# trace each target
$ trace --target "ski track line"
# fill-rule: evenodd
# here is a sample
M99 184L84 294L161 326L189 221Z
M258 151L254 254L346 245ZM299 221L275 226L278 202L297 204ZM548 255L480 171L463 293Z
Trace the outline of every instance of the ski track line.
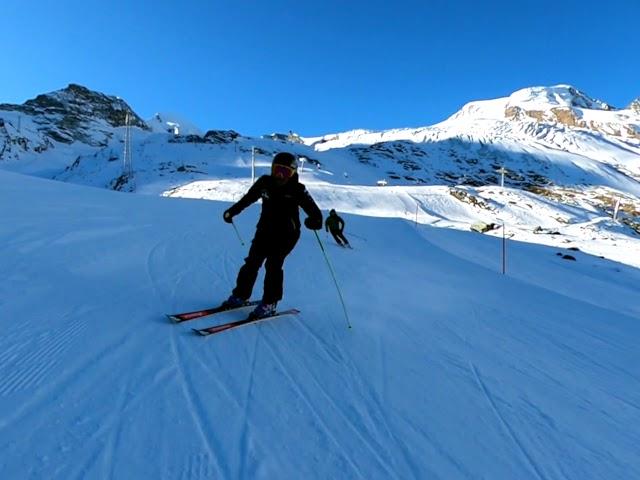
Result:
M123 419L124 413L127 403L127 398L129 395L130 388L133 382L133 376L129 370L129 375L125 387L120 389L119 395L115 412L111 415L116 425L109 425L112 432L107 441L102 452L103 463L102 470L102 478L118 478L114 475L116 460L115 451L119 444L123 428Z
M92 357L91 362L81 364L76 362L75 367L57 379L52 390L33 396L30 400L19 405L17 409L13 411L11 417L0 418L0 432L12 424L19 421L24 421L26 416L33 414L41 416L44 405L50 404L50 399L56 397L57 393L67 390L72 383L77 381L79 377L86 373L89 366L101 359L106 355L110 356L118 354L118 349L111 345L106 345L96 356Z
M146 266L147 275L150 283L156 295L156 297L164 301L166 299L172 299L176 298L177 286L181 283L183 276L180 275L171 280L170 292L168 296L164 290L167 290L161 286L157 279L158 275L156 275L157 270L154 265L155 265L154 257L158 254L161 248L164 250L164 256L166 259L166 245L164 241L160 241L153 246L149 251L147 255Z
M146 264L146 268L147 276L151 285L153 289L157 295L162 293L159 286L154 274L155 269L154 266L154 258L157 252L164 243L160 241L150 248L147 254Z
M136 391L134 396L124 404L120 413L121 414L126 414L132 408L145 401L147 394L157 388L159 382L164 385L163 380L169 380L173 373L171 367L165 367L164 370L160 370L154 378L154 382L143 390ZM99 429L92 433L88 439L92 441L95 441L101 437L110 427L109 425L101 425ZM162 396L162 391L158 393ZM132 386L130 381L129 388ZM162 389L162 386L158 388Z
M368 396L376 407L376 418L373 420L378 420L386 432L388 436L396 445L402 454L407 465L412 472L414 478L420 478L417 467L414 463L412 458L411 453L404 442L399 440L390 426L384 413L382 405L386 403L387 394L386 357L382 348L380 348L380 356L381 371L383 372L381 384L382 398L373 390L370 396ZM358 372L358 381L361 387L366 386L362 380L362 376L355 364L352 368Z
M343 367L347 366L352 373L357 372L356 380L361 388L363 386L362 377L360 372L353 362L348 361L345 357L338 352L336 355L332 354L329 344L322 338L317 335L302 319L296 318L296 320L323 349L329 358L335 361L337 367ZM407 466L413 471L415 478L419 478L419 475L415 475L416 469L411 459L410 451L408 452L406 446L395 437L392 430L386 420L380 401L374 394L372 397L368 396L377 408L377 415L386 433L395 443L401 452L405 460ZM278 333L283 342L286 342L283 336ZM361 389L366 392L366 389Z
M30 342L28 341L22 341L21 337L25 335L23 332L8 332L4 334L3 343L1 347L2 351L0 351L0 365L7 365L10 361L19 357L21 351L27 348Z
M14 241L5 243L5 247L20 247L22 251L18 252L20 255L14 262L12 266L14 269L8 269L4 271L16 271L15 268L21 262L32 262L34 254L40 251L46 251L51 248L51 245L57 244L59 240L65 237L68 233L68 231L64 231L59 234L53 234L48 238L24 238L20 237ZM17 258L14 255L13 258Z
M224 470L229 473L230 469L228 463L224 459L224 455L221 459L216 455L216 451L208 436L208 432L213 439L215 436L213 431L206 432L204 426L208 424L205 410L202 405L197 399L197 395L190 383L190 378L188 378L182 366L182 356L177 345L176 334L174 330L171 335L171 347L173 354L178 378L180 382L182 391L189 408L188 409L197 428L199 434L210 458L211 462L215 462L218 472L218 478L225 478L225 471L219 471L221 468L221 460L224 464Z
M542 331L538 331L541 337L546 339L560 350L569 354L577 361L575 362L581 361L585 364L589 364L594 367L602 370L608 374L616 373L629 379L640 386L640 380L627 370L612 364L609 366L601 363L592 357L587 355L561 339L557 339L552 335L546 334ZM618 345L613 345L606 341L608 348L615 349ZM583 331L584 334L596 338L588 332Z
M225 383L217 378L217 376L213 376L212 378L216 383L216 385L220 388L216 391L225 395L227 401L234 404L239 410L247 412L248 410L246 400L244 404L239 400L237 396L232 394L227 387ZM207 371L211 371L211 364L205 362L200 355L195 355L192 359L196 361ZM253 362L255 365L255 358ZM247 426L249 423L247 419ZM250 381L253 382L253 379Z
M84 463L75 463L70 465L71 471L68 473L64 473L63 477L64 467L58 469L54 478L61 478L65 480L70 479L79 480L83 480L87 478L87 473L92 465L93 465L99 461L101 453L99 446L94 448L89 458L84 461ZM46 478L44 475L42 478Z
M363 381L363 376L357 365L348 357L345 357L344 366L348 367L349 374L353 381L358 387L361 393L362 398L366 398L370 400L369 405L375 406L375 411L369 412L373 424L381 426L385 435L393 442L400 452L404 460L406 465L416 478L420 477L417 473L417 468L412 460L411 454L404 443L398 440L388 422L380 400L374 391L366 388L366 382ZM382 363L384 363L384 359L381 359ZM391 460L395 459L394 455Z
M341 446L336 437L333 436L330 429L313 407L307 395L302 392L298 386L298 384L291 376L283 363L274 352L272 347L265 340L265 343L271 352L272 355L282 370L284 374L288 379L293 389L303 401L315 419L317 424L321 426L324 431L325 435L337 448L337 452L343 452L346 450ZM353 463L348 455L343 454L342 459L352 468L353 472L359 476L359 478L365 479L369 478L362 473L357 465Z
M378 348L379 368L382 373L381 378L379 385L380 396L383 403L387 403L387 394L388 390L387 381L387 364L386 357L383 346L381 338L378 338Z
M291 385L310 410L318 423L324 429L326 436L332 440L335 445L341 452L345 450L331 433L331 430L321 417L317 412L307 394L303 392L291 375L288 369L280 358L270 341L265 337L265 343L269 349L273 357L279 365L283 372L289 380ZM316 385L333 407L341 416L345 422L362 441L362 442L373 455L374 458L390 477L395 476L394 472L390 470L386 463L352 423L348 417L340 410L309 370L305 368L310 377ZM348 455L343 456L361 478L367 478L360 470L350 459Z
M188 458L186 467L179 476L179 480L209 479L221 477L216 477L206 454L198 453L197 454L193 454ZM164 477L169 479L176 478L169 472L167 472L168 477Z
M163 286L157 279L163 275L157 275L157 271L166 272L166 269L156 267L155 257L159 255L161 259L167 260L168 257L167 251L171 244L166 240L161 240L154 245L149 251L147 255L146 266L147 275L150 283L158 298L164 301L178 298L178 294L179 286L182 284L185 277L185 270L187 267L185 262L181 262L182 268L166 283L170 283L169 291L168 295ZM183 232L180 240L174 239L179 235L173 235L170 239L179 245L185 245L189 236L189 232ZM167 261L159 262L163 266L167 264ZM172 257L170 261L174 262L176 258Z
M84 480L94 466L101 464L99 478L107 478L111 479L115 478L114 473L116 460L114 454L115 450L118 445L123 425L122 417L126 410L127 403L127 394L133 382L130 375L125 387L120 390L120 395L115 403L114 408L109 415L109 423L103 422L98 430L92 433L85 441L87 445L96 445L91 455L84 463L71 465L72 470L61 478ZM111 430L112 432L104 443L100 441L105 433Z
M253 387L258 344L261 334L260 330L255 334L255 338L252 355L250 372L244 400L243 411L243 422L242 429L240 433L240 455L239 462L240 470L238 478L242 479L251 477L246 477L246 461L249 441L248 436L248 425L249 411L251 404L251 394Z
M494 413L512 440L524 457L527 463L528 463L536 477L541 480L545 480L545 477L540 470L521 442L518 439L514 432L499 411L492 397L480 376L478 371L473 363L469 362L469 366L484 396L490 405Z
M423 432L417 429L415 423L403 417L399 417L399 422L403 422L406 429L412 432L415 436L420 438L420 440L423 444L427 444L441 457L445 459L461 474L463 478L473 479L478 478L478 472L469 472L461 462L459 461L448 451L440 444L435 442ZM430 475L419 475L414 478L430 478ZM446 478L460 478L458 477L443 477Z
M81 315L65 326L51 333L47 332L40 334L34 345L29 345L30 350L23 356L15 355L13 364L4 363L6 369L11 371L8 375L2 375L0 382L0 396L7 396L16 392L36 388L47 378L49 373L57 367L61 360L61 354L70 347L87 326L86 315Z
M224 263L219 261L228 255L227 249L220 249L218 244L215 243L215 239L211 235L207 235L203 232L199 230L194 244L200 247L200 250L206 271L211 274L212 279L216 274L220 276L220 267Z
M640 410L640 405L637 404L632 401L620 396L613 392L607 392L609 395L628 407L633 409Z
M224 382L218 379L218 377L214 375L212 378L216 383L219 388L218 392L224 393L228 401L233 402L237 406L239 410L243 410L243 406L238 399L238 398L231 393ZM205 371L211 371L211 364L206 363L206 362L201 356L197 355L189 358L193 360L198 362L202 366Z
M296 322L315 340L317 344L321 346L325 353L328 358L334 362L337 366L342 366L345 360L343 356L340 353L339 349L337 349L331 344L314 332L312 328L305 323L298 314L294 318L294 322ZM336 352L332 351L336 350Z
M222 276L225 283L228 287L230 289L235 285L236 281L237 271L241 266L241 264L234 267L233 274L230 270L231 265L236 263L236 260L233 258L228 249L224 249L222 256L223 260L222 262L223 266L223 274Z

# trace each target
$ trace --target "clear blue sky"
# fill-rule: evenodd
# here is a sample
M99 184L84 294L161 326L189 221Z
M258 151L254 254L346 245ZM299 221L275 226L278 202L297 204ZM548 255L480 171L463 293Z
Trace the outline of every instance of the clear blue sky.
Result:
M157 111L178 112L205 129L232 129L250 135L292 130L308 136L357 128L380 129L428 125L443 120L470 100L500 97L527 86L567 83L616 106L624 106L640 94L640 0L390 0L254 1L232 0L103 0L2 0L0 27L2 42L0 102L18 103L74 82L124 99L145 119Z

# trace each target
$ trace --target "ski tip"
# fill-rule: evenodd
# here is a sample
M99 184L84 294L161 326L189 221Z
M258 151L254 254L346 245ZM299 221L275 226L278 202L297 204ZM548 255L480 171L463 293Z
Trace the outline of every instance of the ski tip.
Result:
M192 331L196 334L203 336L207 335L202 330L194 328L192 328Z
M180 322L180 319L176 317L175 316L170 314L166 314L166 316L171 322L178 323Z

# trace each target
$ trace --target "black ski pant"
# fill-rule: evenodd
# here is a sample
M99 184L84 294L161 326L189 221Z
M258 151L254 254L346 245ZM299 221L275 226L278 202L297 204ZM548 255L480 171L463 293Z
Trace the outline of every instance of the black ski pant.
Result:
M336 242L340 245L348 245L349 243L348 241L342 232L343 231L337 230L330 230L331 233Z
M245 261L238 274L235 288L232 293L239 298L246 299L250 298L260 268L265 262L265 269L264 288L262 300L265 303L275 303L282 299L283 293L283 283L284 277L282 268L286 257L293 249L299 238L301 231L297 230L290 232L279 232L275 234L268 233L259 229L256 233Z

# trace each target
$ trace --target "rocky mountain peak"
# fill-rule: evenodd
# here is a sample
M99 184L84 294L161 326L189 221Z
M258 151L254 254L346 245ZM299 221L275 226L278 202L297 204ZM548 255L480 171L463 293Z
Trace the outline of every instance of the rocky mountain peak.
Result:
M136 114L126 102L118 97L106 95L102 93L93 91L83 86L76 84L69 84L66 88L56 91L39 95L34 99L26 101L24 106L39 110L44 110L48 113L59 114L80 118L85 117L105 121L113 127L124 126L128 112L130 125L146 129L148 128L144 121Z
M7 122L12 128L11 132L7 131L5 145L14 144L26 151L31 150L42 151L52 147L57 142L67 144L78 142L94 146L105 146L114 136L114 128L125 126L128 115L129 125L149 131L149 127L131 108L125 101L118 97L96 92L77 84L71 84L63 89L39 95L20 105L0 104L0 119Z
M573 128L586 129L619 137L640 139L640 128L637 119L630 118L618 109L605 102L590 97L574 87L567 85L558 85L551 87L535 87L519 90L507 98L504 107L504 117L508 120L527 122L534 122L550 125L560 125ZM640 104L636 111L640 112Z

